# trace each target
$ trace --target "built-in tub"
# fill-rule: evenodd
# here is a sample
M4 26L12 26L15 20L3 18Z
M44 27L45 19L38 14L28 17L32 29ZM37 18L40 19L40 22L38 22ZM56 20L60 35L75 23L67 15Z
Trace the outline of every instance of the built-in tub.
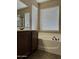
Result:
M55 54L61 55L61 42L49 40L45 40L39 39L39 48L38 49L42 50Z
M61 55L61 34L59 33L51 33L45 32L45 33L43 32L39 32L39 47L38 45L39 48L38 49L42 50L55 54ZM60 39L58 40L52 40L53 36L55 36L55 37Z

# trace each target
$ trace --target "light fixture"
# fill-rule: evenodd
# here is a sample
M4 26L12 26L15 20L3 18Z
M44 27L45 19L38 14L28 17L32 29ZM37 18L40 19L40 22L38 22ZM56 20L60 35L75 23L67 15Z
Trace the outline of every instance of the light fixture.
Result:
M50 0L35 0L39 3L42 3Z

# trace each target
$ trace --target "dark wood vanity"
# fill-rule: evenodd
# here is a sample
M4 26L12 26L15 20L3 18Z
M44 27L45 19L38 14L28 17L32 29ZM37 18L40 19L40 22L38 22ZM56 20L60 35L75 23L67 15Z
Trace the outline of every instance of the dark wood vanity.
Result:
M23 55L28 56L32 54L33 52L37 50L38 46L38 32L36 31L17 31L17 56L22 56Z

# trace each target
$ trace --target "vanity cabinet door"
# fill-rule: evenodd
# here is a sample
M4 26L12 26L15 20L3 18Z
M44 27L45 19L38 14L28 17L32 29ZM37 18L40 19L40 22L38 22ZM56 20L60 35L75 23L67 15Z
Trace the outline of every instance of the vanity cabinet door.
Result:
M18 31L17 36L17 54L20 55L29 55L31 52L32 51L31 46L31 39L30 35L31 37L31 32L22 31Z
M38 32L34 31L32 31L32 51L35 51L38 47Z

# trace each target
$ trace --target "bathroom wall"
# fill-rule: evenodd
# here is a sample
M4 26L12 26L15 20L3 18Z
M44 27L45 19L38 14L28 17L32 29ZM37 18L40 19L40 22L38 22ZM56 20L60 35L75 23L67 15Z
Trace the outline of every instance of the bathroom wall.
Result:
M39 44L38 49L46 51L53 54L61 55L61 34L59 33L46 32L39 32ZM59 38L59 41L52 40L53 35L54 36L57 38Z

